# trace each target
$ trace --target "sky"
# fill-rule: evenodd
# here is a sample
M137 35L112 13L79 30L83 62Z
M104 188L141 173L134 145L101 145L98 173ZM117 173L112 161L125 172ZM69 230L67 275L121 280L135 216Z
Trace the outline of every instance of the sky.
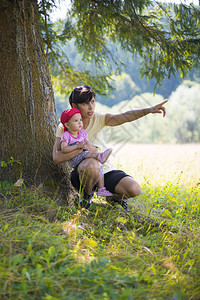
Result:
M71 5L71 1L69 0L59 0L59 2L57 5L57 9L56 7L51 14L51 18L53 22L57 20L57 19L61 19L65 18L66 12L70 7ZM57 2L58 2L58 1L54 1Z
M65 18L66 12L70 7L71 0L58 0L54 2L56 2L58 3L57 6L58 6L51 14L51 18L53 22L57 20L57 19L61 19ZM199 4L199 0L160 0L160 2L165 2L182 3L184 4L195 3L193 4L197 5Z

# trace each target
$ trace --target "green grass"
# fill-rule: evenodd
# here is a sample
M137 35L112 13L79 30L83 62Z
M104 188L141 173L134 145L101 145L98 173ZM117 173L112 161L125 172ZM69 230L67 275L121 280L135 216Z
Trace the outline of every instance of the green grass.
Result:
M187 188L180 186L178 180L161 187L154 187L144 184L142 194L128 203L133 212L152 219L168 224L168 229L164 231L139 222L131 215L127 215L120 209L113 209L110 205L100 206L97 200L91 207L91 209L78 211L75 207L59 206L56 196L48 196L42 191L35 188L17 187L5 182L0 184L0 218L1 222L0 233L0 299L101 299L195 299L200 299L200 236L199 225L200 209L199 205L200 193L199 185ZM127 227L127 231L120 230L122 222ZM79 225L85 229L77 229Z

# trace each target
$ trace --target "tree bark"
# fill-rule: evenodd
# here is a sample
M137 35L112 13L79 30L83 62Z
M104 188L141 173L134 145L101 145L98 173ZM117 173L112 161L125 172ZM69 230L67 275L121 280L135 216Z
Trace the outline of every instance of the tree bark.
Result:
M52 152L56 127L57 123L56 118L54 96L46 58L44 53L42 40L39 27L38 16L38 8L36 0L1 0L0 11L0 119L0 138L1 142L0 153L0 159L4 166L0 166L0 180L8 180L13 182L21 177L29 183L42 182L51 179L64 184L69 191L72 188L69 180L65 173L69 173L68 167L55 165L52 159ZM21 161L12 163L11 156L16 161Z

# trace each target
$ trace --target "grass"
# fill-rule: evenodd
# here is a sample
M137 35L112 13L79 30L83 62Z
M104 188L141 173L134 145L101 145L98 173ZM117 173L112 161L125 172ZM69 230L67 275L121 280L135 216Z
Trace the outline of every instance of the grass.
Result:
M126 214L120 209L115 209L96 198L90 209L78 211L75 207L60 206L57 201L58 195L48 195L41 190L33 187L29 188L24 185L17 187L7 182L1 182L0 189L0 218L1 222L0 231L0 299L44 299L48 300L63 299L162 299L170 300L200 299L200 233L199 226L200 208L199 204L200 190L197 180L185 185L181 184L181 176L185 176L184 172L179 175L175 174L174 178L159 185L157 181L153 185L153 176L147 175L143 177L142 187L143 192L140 196L129 201L129 206L134 213L168 224L168 229L154 228L147 224L142 224L130 214ZM189 161L186 170L190 168ZM124 224L127 230L122 230Z

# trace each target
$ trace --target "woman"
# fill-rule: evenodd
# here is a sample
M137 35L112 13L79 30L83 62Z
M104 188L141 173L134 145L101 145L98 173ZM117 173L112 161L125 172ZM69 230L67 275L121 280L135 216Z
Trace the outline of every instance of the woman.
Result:
M94 150L102 152L105 148L105 144L101 130L106 126L118 126L125 123L134 121L150 113L163 113L163 117L165 116L166 112L164 105L167 101L167 100L152 107L138 110L133 110L118 114L108 114L110 113L100 114L95 112L95 92L88 86L77 86L72 92L69 98L70 105L79 109L82 116L83 128L87 131L89 140L93 143ZM114 170L109 163L104 165L104 177L106 189L114 195L114 199L124 207L125 207L125 199L137 196L141 193L141 188L138 182L134 180L131 176L120 170ZM81 200L81 206L88 208L94 190L99 179L99 165L96 159L88 158L81 162L76 169L71 172L71 179L72 185L79 191L81 185L84 189L84 194ZM59 124L56 134L55 142L53 150L53 159L56 164L69 160L73 158L83 151L82 149L78 149L72 152L65 154L61 152L60 144L60 140L64 130L63 124Z

